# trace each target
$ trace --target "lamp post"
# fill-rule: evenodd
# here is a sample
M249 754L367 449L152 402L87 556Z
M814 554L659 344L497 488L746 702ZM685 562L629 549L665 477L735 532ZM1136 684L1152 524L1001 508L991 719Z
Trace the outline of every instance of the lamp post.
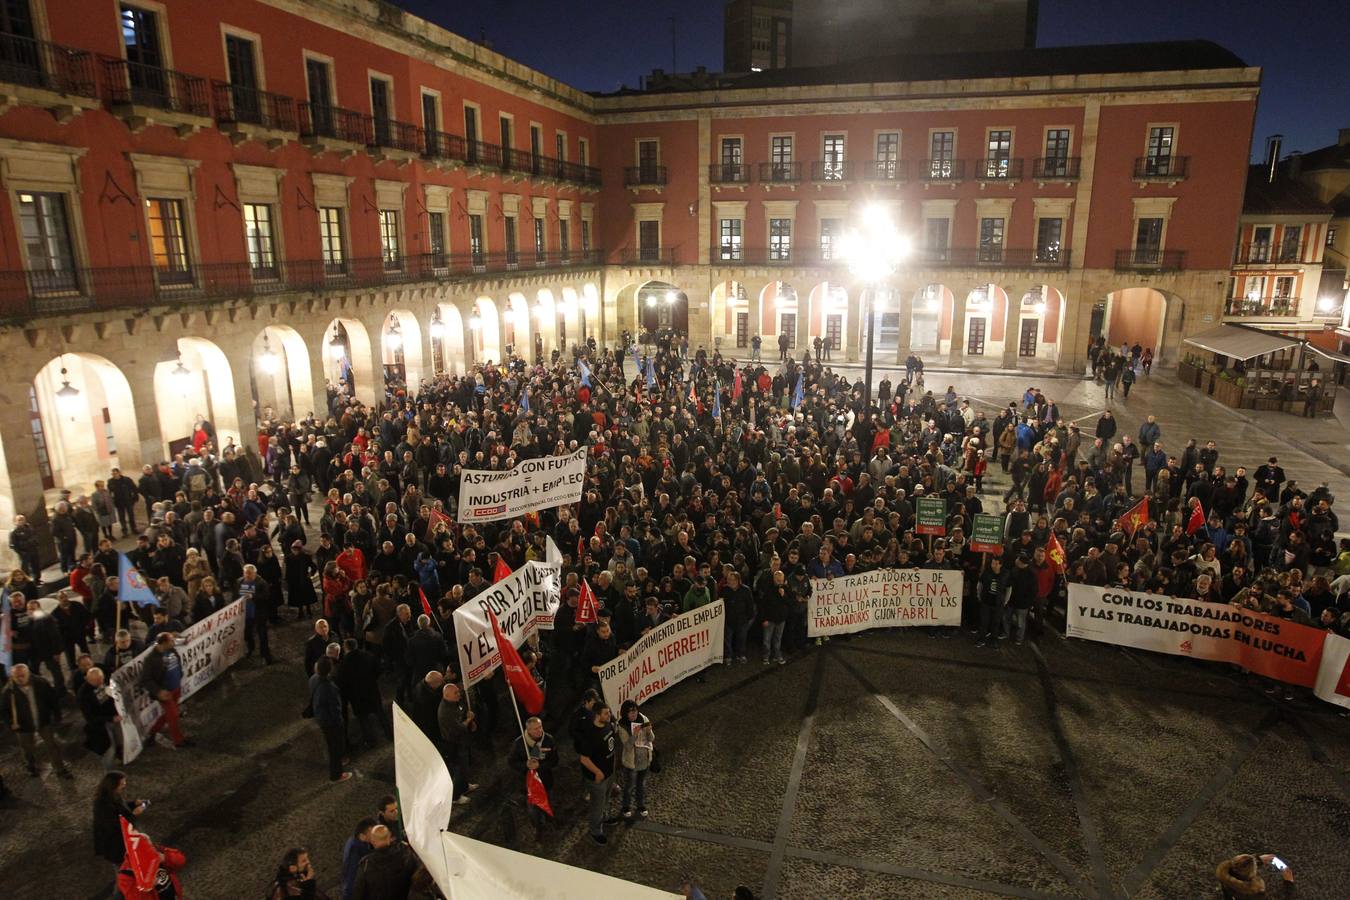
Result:
M867 337L865 359L865 379L866 403L870 405L872 394L875 331L874 312L876 294L885 280L890 277L909 253L909 240L899 233L885 208L874 204L864 209L859 223L844 234L841 241L841 256L847 262L851 273L865 284Z

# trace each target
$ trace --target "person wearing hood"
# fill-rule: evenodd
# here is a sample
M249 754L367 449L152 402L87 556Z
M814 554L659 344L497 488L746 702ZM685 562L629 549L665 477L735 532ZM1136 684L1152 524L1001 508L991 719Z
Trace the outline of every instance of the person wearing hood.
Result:
M1215 876L1224 900L1257 900L1261 898L1290 897L1294 895L1294 876L1292 870L1278 857L1272 854L1255 855L1243 853L1223 861L1216 867Z

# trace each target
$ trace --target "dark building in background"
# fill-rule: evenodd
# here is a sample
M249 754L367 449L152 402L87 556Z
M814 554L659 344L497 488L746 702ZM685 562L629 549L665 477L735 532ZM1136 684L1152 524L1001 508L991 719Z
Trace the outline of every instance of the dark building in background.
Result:
M794 0L728 0L724 13L724 70L729 73L784 68L792 66L793 12Z
M1038 0L810 0L791 0L791 36L790 66L832 65L870 56L890 56L898 54L1013 50L1035 47Z

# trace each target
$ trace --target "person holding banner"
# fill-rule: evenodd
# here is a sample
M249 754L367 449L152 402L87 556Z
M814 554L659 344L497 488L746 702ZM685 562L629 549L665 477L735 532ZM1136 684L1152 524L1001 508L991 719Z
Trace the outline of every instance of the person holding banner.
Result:
M147 734L161 744L170 744L174 750L186 746L192 746L194 742L184 736L179 725L180 718L179 703L183 673L182 661L175 647L175 635L165 631L156 637L153 650L146 658L142 674L142 682L146 688L160 703L162 712ZM170 734L167 739L160 731L166 728Z

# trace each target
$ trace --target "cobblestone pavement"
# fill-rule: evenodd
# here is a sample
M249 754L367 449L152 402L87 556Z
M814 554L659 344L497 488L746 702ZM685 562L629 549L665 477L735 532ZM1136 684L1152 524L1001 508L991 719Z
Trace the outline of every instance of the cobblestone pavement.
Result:
M738 882L776 898L1051 898L1193 898L1213 896L1212 868L1220 858L1241 851L1275 851L1292 862L1303 898L1341 898L1350 879L1350 721L1314 699L1278 704L1225 668L1045 635L1023 647L979 648L967 635L899 629L834 640L781 666L718 667L650 702L664 769L649 780L650 821L618 830L610 847L596 848L586 836L580 781L569 749L552 798L559 817L538 844L525 822L516 780L501 764L511 724L475 751L472 772L481 789L453 822L454 829L524 851L672 890L691 877L715 900L727 899ZM322 883L336 899L342 841L393 785L392 753L387 745L355 756L356 779L329 786L318 729L299 715L305 692L300 659L307 626L295 623L273 631L278 665L246 659L189 703L185 727L199 745L175 752L154 746L129 767L131 795L154 801L141 824L156 840L185 850L188 897L227 900L261 896L282 851L293 843L312 847ZM25 776L12 738L0 738L0 770L16 797L1 803L0 880L5 898L95 898L111 880L112 870L92 856L88 808L100 771L89 755L77 758L75 782ZM1180 437L1217 435L1223 460L1259 461L1274 451L1301 482L1337 477L1329 467L1160 378L1114 406L1132 430L1143 408L1157 408L1169 448ZM1097 416L1099 386L1049 379L1042 385L1075 416ZM958 389L997 405L1026 386L1023 376L963 376ZM70 710L62 738L79 755L78 715Z

